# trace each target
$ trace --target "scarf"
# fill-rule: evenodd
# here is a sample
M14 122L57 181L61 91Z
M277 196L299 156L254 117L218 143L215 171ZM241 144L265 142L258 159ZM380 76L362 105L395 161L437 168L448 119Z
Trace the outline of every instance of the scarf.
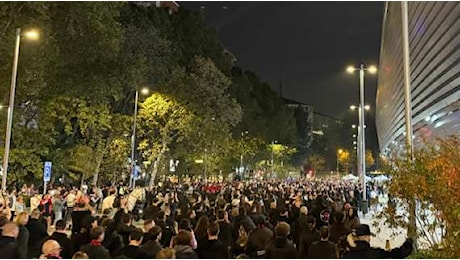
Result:
M95 239L94 239L90 241L90 245L95 246L101 246L101 242L99 240Z

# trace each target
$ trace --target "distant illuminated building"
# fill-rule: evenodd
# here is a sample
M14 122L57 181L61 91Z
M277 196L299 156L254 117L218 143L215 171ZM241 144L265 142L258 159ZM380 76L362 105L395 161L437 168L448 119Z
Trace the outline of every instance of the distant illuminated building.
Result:
M460 32L460 2L408 2L409 16L409 38L411 78L412 109L414 140L414 145L417 149L423 139L429 139L451 135L459 135L460 131ZM380 149L383 154L403 148L405 137L404 89L403 74L401 2L386 2L385 6L382 33L378 83L376 106L376 123Z

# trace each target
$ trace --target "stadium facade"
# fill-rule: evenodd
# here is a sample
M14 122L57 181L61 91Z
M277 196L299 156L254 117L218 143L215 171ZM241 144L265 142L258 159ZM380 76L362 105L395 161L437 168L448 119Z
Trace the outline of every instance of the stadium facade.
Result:
M414 146L419 147L426 140L434 138L460 134L460 2L408 2L408 9L410 62L411 74L412 121L414 137ZM384 10L376 103L376 123L380 149L383 155L402 148L405 141L405 126L402 35L402 23L401 2L386 2Z

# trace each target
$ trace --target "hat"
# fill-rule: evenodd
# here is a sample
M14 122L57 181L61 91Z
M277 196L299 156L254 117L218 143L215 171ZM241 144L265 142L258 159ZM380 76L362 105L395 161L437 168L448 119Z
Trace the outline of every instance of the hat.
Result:
M363 236L367 235L374 236L376 235L370 231L370 229L369 225L364 224L360 224L356 229L354 232L356 236Z

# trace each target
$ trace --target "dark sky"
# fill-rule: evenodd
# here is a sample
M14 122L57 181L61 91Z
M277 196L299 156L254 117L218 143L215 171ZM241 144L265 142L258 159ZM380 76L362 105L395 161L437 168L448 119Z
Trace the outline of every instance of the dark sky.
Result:
M278 91L281 79L283 88L282 93L284 97L314 105L316 111L331 115L338 115L347 110L349 106L358 102L358 75L347 74L345 70L348 65L357 65L361 62L378 65L383 8L384 2L221 2L180 2L181 5L187 8L204 10L207 23L217 29L220 40L238 59L237 66L256 72L262 80L270 84L274 90ZM375 107L376 75L368 75L366 81L366 103Z

